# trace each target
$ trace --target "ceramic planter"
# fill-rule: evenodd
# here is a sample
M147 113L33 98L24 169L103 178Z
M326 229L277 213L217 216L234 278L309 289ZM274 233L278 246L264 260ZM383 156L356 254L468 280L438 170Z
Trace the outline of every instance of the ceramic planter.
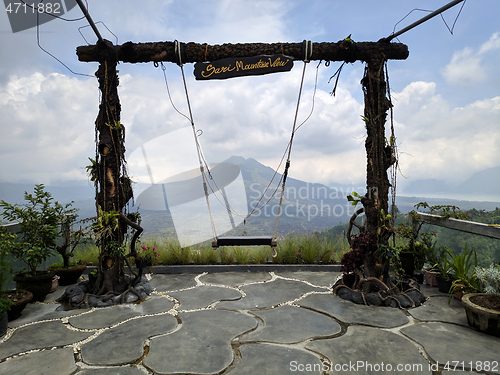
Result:
M438 272L430 271L430 269L426 269L425 271L424 269L424 278L425 284L433 287L437 287L438 285L436 277L438 274Z
M49 271L38 271L35 276L32 276L28 273L23 273L15 275L13 279L16 283L16 289L22 289L30 291L33 295L32 302L38 301L43 302L46 296L50 292L52 285L52 280L55 274Z
M80 277L83 273L87 267L87 265L82 265L77 267L65 269L57 269L49 267L48 270L54 272L59 278L59 285L64 286L72 285L77 283Z
M475 328L482 332L500 337L500 311L492 310L481 306L475 303L474 302L476 296L492 296L484 293L471 293L463 295L462 302L466 312L468 323L470 326Z
M440 292L449 294L451 286L452 286L453 280L449 278L444 278L439 274L437 275L436 276L437 283L438 285L438 289Z
M26 306L33 298L33 294L26 290L12 290L5 293L11 301L15 303L13 304L8 312L8 321L14 320L21 316L22 312Z

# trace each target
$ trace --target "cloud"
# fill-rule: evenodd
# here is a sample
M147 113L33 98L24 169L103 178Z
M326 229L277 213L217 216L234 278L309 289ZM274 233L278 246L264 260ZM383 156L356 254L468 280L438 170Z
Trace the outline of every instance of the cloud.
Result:
M86 179L84 168L87 162L87 157L93 155L94 145L93 125L97 111L98 96L95 80L79 80L54 73L47 75L35 73L25 77L12 76L6 85L0 86L0 116L2 120L0 144L2 155L0 162L0 176L3 181L18 182L24 181L48 183L58 180L71 180Z
M494 73L492 66L487 59L494 59L496 55L490 56L496 51L500 49L500 33L496 32L491 36L489 40L482 44L479 48L475 49L467 47L459 51L454 52L450 62L441 72L446 82L452 85L466 88L476 86L487 81L490 76Z
M496 32L491 36L489 40L482 45L479 49L479 54L483 54L492 51L499 49L500 49L500 32Z
M400 166L403 175L413 180L418 179L438 178L456 182L463 181L473 173L477 171L497 166L500 155L498 147L500 140L500 132L498 128L498 119L500 115L500 96L476 101L463 107L453 108L439 95L435 94L436 84L429 82L413 82L398 93L394 93L396 127L396 135L400 152Z

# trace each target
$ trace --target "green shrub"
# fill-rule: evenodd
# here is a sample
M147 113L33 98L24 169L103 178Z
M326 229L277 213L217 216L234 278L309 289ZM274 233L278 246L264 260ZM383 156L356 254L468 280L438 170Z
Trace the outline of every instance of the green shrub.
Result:
M219 248L220 263L225 265L229 265L235 263L236 260L235 259L233 252L229 249L225 247L220 247L222 248Z
M272 257L273 250L270 248L266 246L267 247L262 247L254 248L251 254L251 263L258 264L266 264L268 260Z
M231 250L235 259L238 264L249 264L250 259L250 255L247 247L231 247Z

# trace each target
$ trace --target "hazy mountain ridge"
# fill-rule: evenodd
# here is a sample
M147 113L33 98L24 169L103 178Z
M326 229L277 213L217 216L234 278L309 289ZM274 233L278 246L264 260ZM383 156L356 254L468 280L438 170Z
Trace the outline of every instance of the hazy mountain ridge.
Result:
M483 196L492 197L500 197L500 167L493 167L477 172L460 184L455 186L450 184L443 180L435 179L425 179L417 180L408 184L407 185L404 190L406 195L411 194L420 194L418 195L433 194L446 195L451 197L461 195L466 195L470 197L479 197Z
M278 234L286 234L292 232L304 232L321 231L347 221L355 210L347 200L347 196L354 190L361 194L363 184L332 184L328 187L321 184L306 182L289 177L286 182L286 187L279 221ZM252 210L257 200L261 196L274 174L273 169L260 163L254 159L234 156L223 162L239 165L247 194L248 213ZM62 202L75 201L74 206L80 209L80 218L95 216L94 187L88 182L83 182L79 185L73 183L71 186L47 186L46 190L51 192L55 200ZM240 235L244 232L250 235L273 234L281 189L281 185L266 207L246 220L245 225L241 224L229 234ZM429 198L419 194L413 197L403 196L396 196L396 204L401 212L405 213L412 209L415 204L425 201L431 204L445 204L456 205L463 210L474 209L491 211L500 206L500 202L486 202L468 201L446 198ZM163 236L175 233L172 218L169 211L148 211L140 209L145 235ZM24 191L32 192L34 185L22 184L0 183L0 198L10 203L22 203ZM484 182L485 176L500 170L500 166L476 173L479 177L473 177L456 188L471 191L475 185L471 185L471 181ZM267 201L276 188L282 175L277 174L265 197L259 205ZM430 187L442 186L438 180L428 180L422 184ZM130 211L136 211L137 207L130 205ZM192 225L196 226L195 218Z

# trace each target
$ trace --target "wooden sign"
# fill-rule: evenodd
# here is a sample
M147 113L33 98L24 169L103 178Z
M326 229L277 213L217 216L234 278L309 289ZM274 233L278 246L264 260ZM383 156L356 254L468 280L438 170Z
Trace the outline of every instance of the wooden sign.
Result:
M196 63L194 73L196 80L225 79L242 76L261 75L279 72L290 71L293 66L293 57L278 54L274 55L265 55L241 58L230 58L218 60L208 63Z

